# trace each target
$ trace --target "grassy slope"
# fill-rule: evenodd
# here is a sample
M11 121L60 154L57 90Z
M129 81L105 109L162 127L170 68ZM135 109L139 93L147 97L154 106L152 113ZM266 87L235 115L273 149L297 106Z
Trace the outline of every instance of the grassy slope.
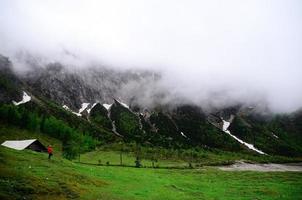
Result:
M8 149L4 147L0 147L0 199L18 199L25 196L27 199L123 199L213 199L299 199L302 195L302 173L287 173L233 172L225 172L210 168L206 168L198 170L177 170L132 168L87 166L76 164L56 156L52 161L47 161L47 155L30 151L17 151Z
M166 199L281 199L299 199L302 195L302 173L293 173L285 172L281 173L239 172L224 172L210 167L192 170L132 168L126 167L114 167L86 165L77 164L64 159L60 155L61 144L58 140L51 138L46 135L37 133L33 133L15 128L0 125L0 137L2 142L5 139L19 139L38 138L42 143L46 144L50 143L54 146L55 154L52 161L48 161L46 153L37 153L29 150L21 151L12 150L4 147L0 147L0 199L47 199ZM106 153L102 152L103 160L103 164L107 159L118 164L119 160L118 153L110 151ZM97 161L101 152L90 152L92 153L82 155L82 159L87 159L91 161ZM216 160L230 158L235 155L225 155L214 154L207 153L208 159L212 159ZM163 165L175 164L180 165L185 162L171 159L167 160L161 159L158 164ZM125 163L133 164L134 158L130 153L128 156L124 156ZM143 164L151 163L144 160Z

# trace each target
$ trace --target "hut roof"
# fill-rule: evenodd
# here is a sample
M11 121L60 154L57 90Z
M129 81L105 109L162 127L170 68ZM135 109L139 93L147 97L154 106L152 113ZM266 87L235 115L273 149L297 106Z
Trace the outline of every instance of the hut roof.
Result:
M2 143L1 145L4 146L14 149L19 150L23 150L29 146L37 140L38 139L31 139L29 140L8 140Z

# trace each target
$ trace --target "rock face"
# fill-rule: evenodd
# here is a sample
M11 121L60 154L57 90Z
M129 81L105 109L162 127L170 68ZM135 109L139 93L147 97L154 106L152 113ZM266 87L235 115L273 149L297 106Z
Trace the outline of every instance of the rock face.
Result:
M81 103L86 102L94 102L98 99L99 100L104 100L101 98L106 98L106 96L110 96L110 93L103 96L100 91L96 89L89 86L77 73L72 73L65 70L63 66L57 63L50 64L44 69L42 68L38 69L36 73L29 73L23 76L22 78L36 93L41 94L46 97L62 105L66 105L73 110L77 110L81 107Z
M161 77L155 73L143 71L117 71L105 68L92 68L71 70L58 63L52 63L45 66L35 66L33 70L21 75L15 75L11 68L12 64L7 58L0 56L0 103L10 103L14 100L19 102L22 98L22 91L28 92L36 99L45 99L61 107L69 108L64 112L76 113L78 117L94 126L100 127L128 142L136 142L173 148L190 147L216 148L231 151L243 151L254 153L239 142L234 137L240 140L253 145L258 149L269 154L297 156L302 155L302 140L301 111L290 115L264 115L254 111L252 107L238 105L221 109L203 110L197 105L183 104L163 105L159 104L151 108L142 107L138 102L137 98L143 90L138 90L133 93L127 92L126 88L146 88L155 81ZM230 123L229 130L234 138L223 132L223 124L225 122ZM162 97L166 94L160 91L158 97Z
M30 71L23 75L22 75L21 79L29 85L35 92L63 105L66 105L73 110L77 110L81 107L81 103L85 102L94 103L98 102L105 103L112 103L114 98L119 98L121 94L121 87L131 81L137 81L154 75L148 72L135 72L127 71L121 72L104 68L93 69L95 68L71 70L63 66L59 63L53 63L43 67L36 67L34 72ZM131 97L126 96L126 98L131 99Z
M20 101L22 98L22 84L20 81L13 72L11 67L12 63L9 60L9 59L0 55L0 102L8 103L12 102L12 100Z

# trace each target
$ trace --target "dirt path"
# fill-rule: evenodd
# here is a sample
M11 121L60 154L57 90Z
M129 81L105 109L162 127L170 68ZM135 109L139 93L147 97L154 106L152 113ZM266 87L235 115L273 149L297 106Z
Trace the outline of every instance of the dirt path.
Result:
M274 163L268 164L253 164L242 162L238 162L232 165L217 167L220 169L226 171L261 171L265 172L278 171L283 172L283 171L302 172L302 163L298 163L280 164L272 164Z

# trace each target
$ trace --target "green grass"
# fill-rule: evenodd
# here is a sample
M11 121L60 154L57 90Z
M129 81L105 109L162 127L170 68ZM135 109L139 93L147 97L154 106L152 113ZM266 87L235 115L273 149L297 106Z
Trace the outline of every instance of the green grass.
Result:
M140 155L141 159L141 163L143 167L153 167L151 157L156 158L157 161L153 163L155 167L164 168L189 168L189 162L191 162L192 166L195 167L219 165L225 165L234 163L239 160L243 160L247 162L254 163L269 163L273 162L277 163L296 162L301 162L302 160L301 158L290 158L278 156L272 156L247 154L241 153L229 152L218 150L211 151L199 149L194 158L191 157L186 154L186 156L182 155L178 155L177 151L164 149L158 151L152 154L152 149L145 147L141 147L141 151ZM118 145L111 144L113 145L109 146L103 147L95 151L85 153L80 156L80 162L85 163L106 165L107 161L111 165L120 165L120 151L119 151L113 149L118 149ZM136 154L133 151L133 147L125 146L123 147L127 150L122 153L122 165L133 166L135 165ZM190 150L188 150L188 154L190 155Z
M28 150L24 151L16 151L4 147L0 147L0 199L20 199L24 197L27 199L121 199L125 200L130 199L178 199L182 200L205 199L284 199L301 199L302 195L302 173L286 172L227 172L218 170L212 167L190 170L154 169L121 167L91 166L78 164L68 161L57 156L51 161L47 161L47 154L33 152Z
M97 164L106 165L107 161L111 165L120 165L120 152L112 151L92 151L94 152L89 152L81 155L80 160L80 162L93 164ZM161 159L156 162L154 162L154 167L188 167L188 162L182 161L184 160L165 159ZM135 166L135 154L133 153L122 153L122 165L131 166ZM148 159L142 159L141 163L143 168L144 167L152 167L152 160Z
M131 199L148 199L152 200L159 199L177 199L181 200L208 199L212 200L223 199L302 199L302 173L294 172L237 172L221 171L213 167L207 167L192 169L161 169L107 166L85 165L69 161L61 157L61 142L44 134L31 132L8 126L0 125L0 138L1 142L8 139L22 139L37 138L45 145L50 144L54 146L55 154L52 161L48 161L47 154L34 152L29 150L21 151L0 147L0 199L70 199L120 199L124 200ZM266 162L270 159L278 159L274 157L265 157L218 151L203 151L199 154L202 159L194 163L217 164L232 160L242 159ZM81 155L81 162L97 163L100 158L103 165L108 161L112 164L119 164L119 151L113 151L114 146L109 146L100 150ZM157 163L160 167L169 166L188 166L187 162L172 155L168 156L161 155ZM134 165L134 153L123 153L123 164ZM145 159L141 163L146 166L151 166L151 160Z

